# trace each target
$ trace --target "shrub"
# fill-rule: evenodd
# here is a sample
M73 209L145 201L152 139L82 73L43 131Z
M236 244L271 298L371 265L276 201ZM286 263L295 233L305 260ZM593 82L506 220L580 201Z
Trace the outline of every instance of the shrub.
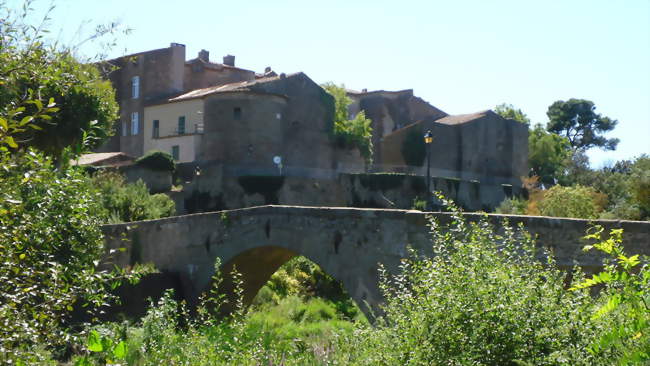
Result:
M528 202L522 198L514 197L512 198L507 198L501 202L501 204L496 208L495 213L502 214L506 214L525 215Z
M127 184L124 179L120 174L113 172L102 172L95 175L93 178L94 183L101 193L101 201L104 208L104 217L109 223L127 222L166 217L174 215L175 211L175 204L166 194L157 194L151 195L146 186L141 180L135 183Z
M609 329L587 348L594 356L600 356L613 348L618 349L618 365L639 364L650 361L650 296L650 272L647 258L641 258L637 255L628 256L625 252L622 245L623 229L612 229L608 239L602 238L603 227L596 226L591 234L587 235L586 239L595 240L595 244L586 246L585 251L596 249L608 255L605 267L602 272L580 282L575 285L572 290L577 290L599 286L606 286L603 296L605 301L593 312L592 319L597 320L617 311L622 316L615 327Z
M593 323L585 313L593 309L592 300L585 290L570 292L564 288L565 273L555 268L552 260L542 264L536 257L534 243L525 232L505 226L501 229L494 228L484 219L474 223L468 222L455 210L450 224L443 225L434 219L430 219L434 257L421 257L416 252L403 261L399 275L382 272L382 289L386 302L375 329L360 329L353 339L346 339L345 351L352 353L348 364L377 365L511 365L520 364L543 365L609 365L613 354L606 352L595 357L585 349L599 333L614 323L610 322Z
M360 112L353 118L349 120L348 107L353 101L348 97L344 86L338 86L332 83L327 83L321 86L330 94L334 97L335 103L334 120L333 137L335 141L339 146L349 148L357 147L368 164L372 162L373 147L372 140L372 121L366 117L363 111Z
M121 278L130 276L123 272L110 273L96 269L97 262L105 255L100 218L103 212L97 192L79 169L55 170L51 161L36 153L30 152L9 157L4 153L0 155L0 250L2 257L0 264L0 363L19 360L25 363L41 363L35 350L44 349L54 352L56 357L72 336L65 329L69 327L73 308L92 310L110 300L107 289L112 285L118 285Z
M540 214L545 216L564 217L582 218L591 219L596 218L598 213L602 208L598 207L598 200L602 198L591 188L578 185L570 187L565 187L557 185L543 192L543 200L538 203L538 207Z
M163 171L167 171L174 172L176 167L175 163L172 157L169 153L160 151L151 151L136 160L136 164L140 166L148 168L154 170Z

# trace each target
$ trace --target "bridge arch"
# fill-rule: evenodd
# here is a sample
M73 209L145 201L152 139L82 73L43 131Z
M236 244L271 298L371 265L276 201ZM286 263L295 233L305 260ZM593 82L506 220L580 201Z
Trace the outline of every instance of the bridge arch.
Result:
M126 248L112 257L111 264L130 266L136 262L151 263L162 272L179 276L183 296L190 305L196 305L200 294L209 288L217 258L225 265L222 273L228 273L228 266L235 264L250 285L245 291L245 300L249 304L259 289L280 266L295 255L302 255L317 264L328 274L339 281L351 297L368 316L367 302L375 310L382 300L379 285L379 262L390 272L397 272L401 259L407 256L407 245L425 253L431 249L429 230L425 213L418 211L375 209L277 206L263 206L229 211L187 215L155 220L103 226L107 249ZM602 257L581 251L584 243L581 239L591 222L584 220L521 216L510 216L509 220L514 226L521 222L538 239L537 244L553 248L559 266L569 267L575 264L595 268L602 265ZM614 228L624 228L626 235L623 244L633 253L650 254L650 222L598 221L607 230ZM487 220L499 226L506 217L502 215L490 215ZM440 222L448 222L452 219L448 213L432 213ZM482 215L464 214L470 220L477 220Z
M231 274L235 269L240 274L243 285L243 301L245 306L251 305L261 288L268 283L274 273L282 266L295 257L303 257L320 267L320 269L336 281L340 283L342 287L368 318L372 312L376 312L377 308L368 308L367 303L367 293L356 291L360 296L354 297L350 295L351 291L356 285L354 281L350 282L351 278L337 266L332 266L328 268L323 264L303 253L295 252L282 246L271 246L256 247L242 252L221 266L220 275L223 280L220 290L228 296L235 293L233 279ZM232 297L223 309L227 312L233 311L227 304L234 304Z

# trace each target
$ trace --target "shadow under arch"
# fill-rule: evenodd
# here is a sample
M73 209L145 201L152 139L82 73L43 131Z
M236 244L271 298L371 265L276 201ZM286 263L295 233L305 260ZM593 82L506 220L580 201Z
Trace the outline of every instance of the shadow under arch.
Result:
M225 295L228 300L221 308L221 312L226 314L232 312L236 303L233 273L235 271L241 275L243 303L245 307L249 307L262 287L269 281L274 273L286 263L295 257L301 256L319 266L321 270L341 284L344 290L369 320L373 319L372 315L377 313L377 309L362 298L356 298L352 295L351 284L346 284L345 276L341 276L336 270L327 268L317 261L307 255L279 246L268 245L248 249L243 251L221 266L220 275L223 281L219 287L219 292ZM204 291L210 290L208 286ZM213 286L212 281L209 286Z

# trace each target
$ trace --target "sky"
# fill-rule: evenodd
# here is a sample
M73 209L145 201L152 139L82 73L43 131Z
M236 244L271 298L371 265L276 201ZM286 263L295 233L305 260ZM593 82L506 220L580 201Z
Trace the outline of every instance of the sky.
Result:
M92 32L94 25L117 22L131 29L130 35L120 35L117 45L109 50L96 43L86 43L79 49L82 55L90 57L99 53L112 57L169 46L173 42L186 44L187 58L194 58L201 48L210 51L210 59L219 62L224 54L236 55L236 66L261 72L269 65L277 72L304 72L317 83L334 82L350 89L387 90L413 89L416 95L450 114L473 113L507 102L523 110L534 123L547 123L547 107L557 100L576 98L594 101L597 112L619 121L618 126L606 137L618 137L621 141L616 151L588 150L594 168L650 152L650 0L492 1L394 1L373 0L283 1L213 0L209 1L121 0L57 0L51 15L50 33L61 42L73 44ZM36 0L36 14L49 7L50 1ZM21 0L8 0L9 6L15 6Z

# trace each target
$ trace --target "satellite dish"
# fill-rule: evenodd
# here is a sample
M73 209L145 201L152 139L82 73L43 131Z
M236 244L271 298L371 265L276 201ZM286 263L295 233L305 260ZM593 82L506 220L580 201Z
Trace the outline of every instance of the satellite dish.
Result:
M282 160L280 156L276 156L273 158L273 162L278 165L281 164Z

